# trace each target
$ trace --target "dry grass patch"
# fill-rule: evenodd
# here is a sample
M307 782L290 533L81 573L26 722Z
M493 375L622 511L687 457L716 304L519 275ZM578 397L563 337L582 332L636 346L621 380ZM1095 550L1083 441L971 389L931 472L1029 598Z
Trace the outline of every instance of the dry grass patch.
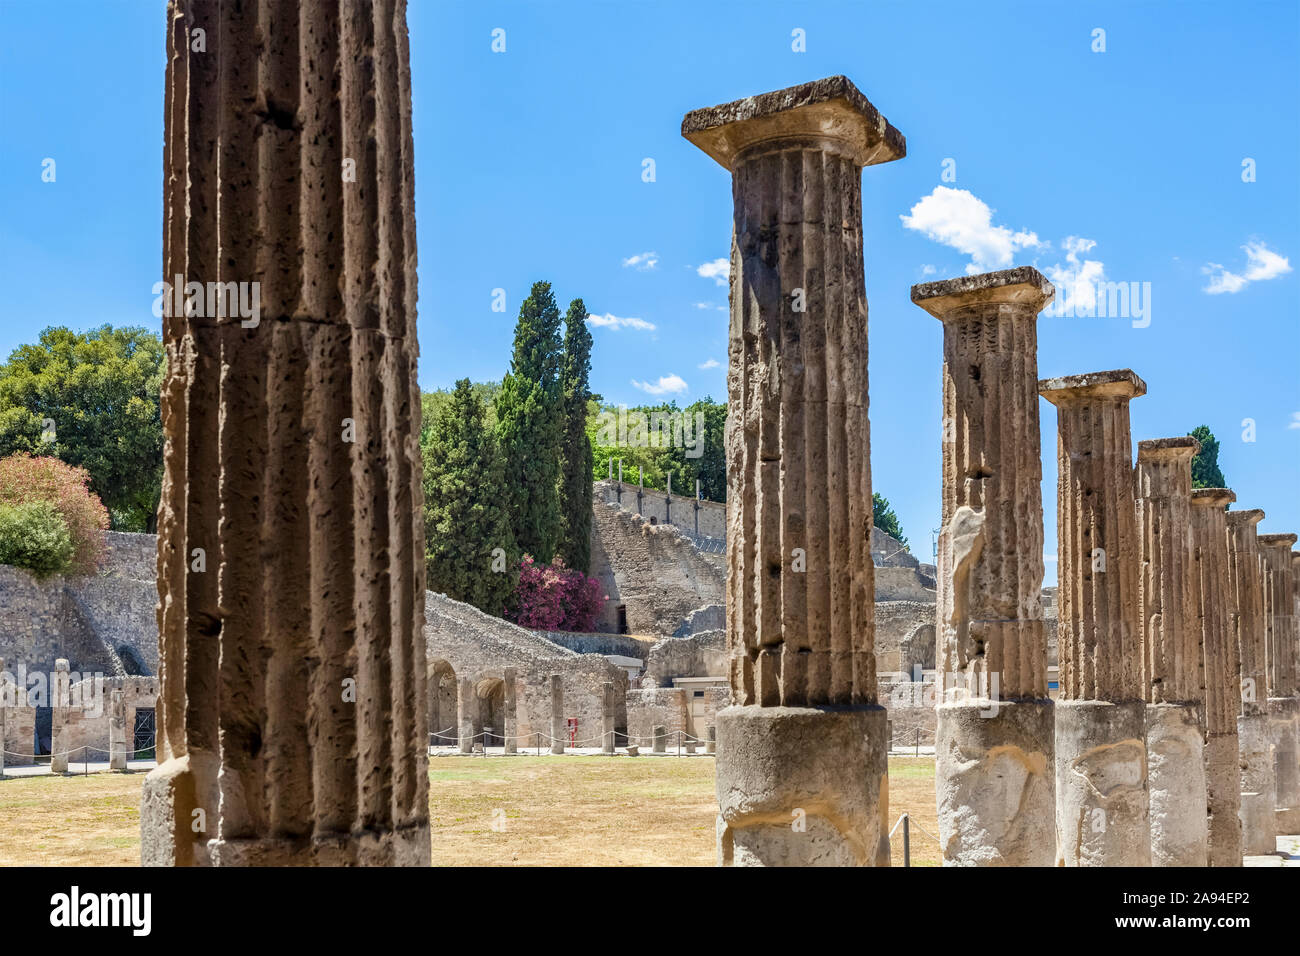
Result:
M714 761L705 757L440 757L430 760L430 809L434 865L707 866L714 864ZM84 776L19 778L0 782L0 865L135 865L139 857L138 809L143 773L101 773ZM933 758L890 758L890 822L906 810L919 825L936 834ZM912 865L938 865L938 845L914 826L912 830ZM901 828L893 842L893 865L902 865Z

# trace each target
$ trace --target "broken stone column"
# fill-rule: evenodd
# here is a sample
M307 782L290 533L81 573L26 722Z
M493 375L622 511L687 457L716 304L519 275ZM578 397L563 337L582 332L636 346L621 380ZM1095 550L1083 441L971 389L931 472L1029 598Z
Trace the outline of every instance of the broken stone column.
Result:
M1129 369L1042 380L1039 393L1058 408L1058 575L1060 696L1055 706L1055 749L1058 862L1068 866L1150 866L1150 839L1144 697L1141 685L1141 632L1138 621L1139 540L1137 536L1129 418L1129 401L1146 393L1145 383Z
M10 705L6 695L5 684L7 684L4 658L0 656L0 780L5 779L5 763L7 738L6 715ZM15 692L15 707L17 702Z
M472 753L475 740L475 729L478 707L478 699L473 680L469 678L461 678L458 682L458 751L463 754Z
M614 684L610 682L602 682L602 728L601 749L603 754L613 754L615 750L615 697Z
M1227 512L1230 583L1234 633L1240 657L1240 708L1238 720L1239 765L1241 772L1241 811L1243 851L1246 855L1270 854L1276 851L1274 808L1276 786L1267 710L1267 641L1262 564L1255 527L1265 516L1261 509Z
M717 713L718 860L723 865L889 865L886 712L876 703L866 304L862 252L861 169L905 156L905 140L846 78L837 76L689 113L681 133L731 173L734 209L730 275L729 407L727 436L727 635L733 705Z
M69 662L61 658L55 660L55 670L50 688L51 702L51 773L67 773L69 768L70 743L68 712L70 703L70 685Z
M912 286L911 300L944 323L942 528L938 550L938 665L943 687L936 728L936 792L940 840L946 865L1052 866L1055 860L1055 794L1053 707L1047 687L1047 642L1040 595L1044 570L1036 326L1039 313L1055 294L1052 285L1032 266Z
M119 689L113 689L110 694L109 739L109 769L115 771L123 771L127 770L126 715L123 692Z
M1139 442L1135 474L1137 521L1141 561L1138 579L1138 618L1142 631L1142 682L1147 701L1146 724L1152 866L1207 866L1207 800L1201 716L1204 700L1201 631L1192 600L1193 556L1191 534L1191 461L1201 446L1194 437L1176 437Z
M710 724L706 731L705 754L716 754L716 726Z
M565 750L565 725L563 701L563 691L561 674L551 675L551 691L550 695L551 707L550 729L551 743L550 753L555 754L563 754Z
M419 393L416 383L416 266L409 52L403 0L341 5L216 3L211 0L170 0L168 15L164 153L163 334L168 360L161 398L165 470L159 517L160 765L146 780L142 806L142 861L160 865L429 864L424 578ZM191 38L201 27L205 42L197 52Z
M1194 562L1191 578L1193 593L1189 603L1200 628L1204 666L1205 734L1204 748L1207 808L1208 865L1216 867L1238 867L1242 865L1242 839L1240 817L1240 774L1238 762L1237 716L1240 709L1239 654L1229 615L1227 530L1225 508L1237 499L1231 490L1205 488L1191 491L1190 517Z
M655 725L652 729L652 753L666 753L666 748L668 733L667 727L662 725Z
M1300 700L1297 696L1296 651L1297 633L1294 612L1294 585L1291 550L1297 539L1296 534L1267 534L1256 536L1262 557L1265 582L1265 605L1268 694L1267 711L1274 757L1275 783L1275 821L1277 834L1300 834L1300 769L1297 765L1297 732L1300 728Z
M503 752L508 755L517 753L517 672L515 668L507 667L503 671L504 697L504 703L503 732L504 736Z

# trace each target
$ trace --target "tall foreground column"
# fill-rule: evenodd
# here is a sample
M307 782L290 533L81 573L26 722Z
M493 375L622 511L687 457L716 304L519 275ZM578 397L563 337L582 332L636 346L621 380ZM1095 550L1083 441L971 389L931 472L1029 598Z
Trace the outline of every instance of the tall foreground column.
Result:
M1240 707L1240 659L1229 613L1229 563L1225 508L1237 499L1230 489L1193 489L1190 513L1194 563L1191 606L1197 617L1201 635L1203 661L1205 708L1205 764L1207 803L1208 866L1237 867L1242 865L1242 838L1240 818L1240 775L1238 763L1237 717Z
M888 865L885 711L876 704L867 365L867 316L862 257L861 168L903 157L906 141L842 75L689 113L683 120L682 134L732 173L734 204L727 420L728 552L727 633L734 705L716 715L719 862L724 865Z
M940 840L946 865L1053 865L1055 858L1055 827L1053 709L1047 688L1047 642L1040 595L1044 570L1036 326L1039 313L1055 294L1052 285L1032 266L913 286L911 300L944 323L942 528L938 552L938 666L943 684L936 729L936 791Z
M1238 720L1239 763L1241 772L1241 817L1243 833L1243 853L1250 855L1268 854L1276 851L1276 833L1274 815L1275 780L1267 710L1267 650L1263 574L1255 527L1265 516L1261 509L1227 512L1233 631L1240 655L1240 708Z
M1137 535L1128 402L1146 391L1145 383L1127 368L1040 381L1039 392L1058 409L1058 569L1060 697L1056 704L1056 781L1058 861L1070 866L1145 866L1151 864L1144 697L1141 686L1141 634L1137 617L1139 542Z
M419 400L416 384L416 264L408 43L403 0L327 5L173 0L169 6L165 117L164 279L179 286L164 295L164 336L169 364L162 391L166 470L159 517L160 761L145 783L142 810L142 861L161 865L425 864L429 862Z
M1146 701L1146 739L1149 780L1151 863L1155 866L1205 866L1207 862L1207 804L1201 712L1204 705L1202 633L1192 599L1193 554L1191 536L1191 463L1201 444L1193 437L1177 437L1139 442L1135 474L1137 519L1141 560L1138 581L1138 618L1142 631L1142 683Z
M1256 536L1263 560L1265 591L1266 643L1268 690L1268 715L1275 770L1275 821L1277 834L1300 834L1300 770L1297 766L1297 733L1300 729L1300 700L1297 696L1296 649L1297 636L1294 609L1294 580L1290 550L1297 540L1296 534L1267 534Z

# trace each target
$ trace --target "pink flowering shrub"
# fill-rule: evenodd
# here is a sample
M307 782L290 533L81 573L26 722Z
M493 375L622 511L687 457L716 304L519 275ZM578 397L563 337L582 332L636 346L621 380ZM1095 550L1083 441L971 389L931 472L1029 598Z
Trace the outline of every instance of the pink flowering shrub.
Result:
M98 497L89 489L90 477L85 469L69 465L56 458L17 454L0 460L0 505L24 506L36 503L48 503L64 520L73 548L67 570L72 574L85 575L94 573L100 565L106 550L105 532L109 527L108 512Z
M558 555L550 566L540 565L528 554L521 561L518 583L506 618L522 626L539 630L566 631L591 631L604 599L599 581L577 570L567 568Z

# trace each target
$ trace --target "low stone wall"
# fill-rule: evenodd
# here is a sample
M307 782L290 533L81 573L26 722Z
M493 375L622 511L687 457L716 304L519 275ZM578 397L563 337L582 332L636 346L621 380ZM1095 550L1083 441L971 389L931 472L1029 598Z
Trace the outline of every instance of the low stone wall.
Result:
M933 604L937 601L932 579L924 579L917 568L907 567L875 567L874 572L876 601L916 601Z
M622 484L621 506L619 502L618 482L596 481L593 488L593 499L618 506L629 513L640 513L648 522L653 516L656 524L673 524L693 533L696 527L696 515L693 489L674 489L689 492L685 498L673 493L670 508L666 501L666 493L662 490L646 489L638 507L636 482ZM698 534L716 538L726 538L726 507L724 503L699 500Z
M936 606L932 603L913 601L876 602L875 609L875 649L878 673L899 672L910 675L915 664L920 664L924 670L936 667Z
M878 685L878 702L886 708L891 731L891 749L906 750L915 748L919 742L920 747L933 747L935 743L935 733L937 725L936 696L936 685L932 677L921 682L881 680Z
M71 752L71 760L107 761L109 757L111 708L111 695L114 690L122 690L125 713L124 725L128 752L132 751L137 709L155 708L159 685L157 677L120 676L80 681L70 687L71 700L82 703L78 706L53 708L53 743ZM60 729L66 729L66 737L60 738ZM81 750L88 747L88 755Z
M571 632L533 631L538 637L582 654L618 655L640 659L645 659L655 641L626 634Z
M644 675L660 687L671 685L673 678L684 677L728 676L725 632L721 630L705 631L683 638L666 638L654 644L645 660Z

